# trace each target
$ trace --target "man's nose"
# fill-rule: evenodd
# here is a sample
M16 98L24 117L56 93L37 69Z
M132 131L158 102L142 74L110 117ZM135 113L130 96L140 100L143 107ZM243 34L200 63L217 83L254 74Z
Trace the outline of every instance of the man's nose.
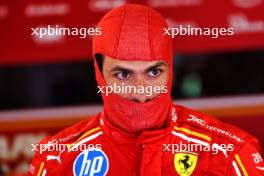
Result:
M145 79L140 78L136 78L138 79L135 79L134 83L134 87L135 85L137 90L136 92L132 92L131 95L130 99L135 102L146 102L148 101L150 97L148 96L146 96L145 88L147 85L144 80ZM139 93L138 90L140 87L141 91ZM141 90L144 89L144 91Z
M142 94L138 93L136 94L131 95L131 101L138 102L142 102L140 103L147 102L149 100L149 96L148 98L145 94L140 93Z

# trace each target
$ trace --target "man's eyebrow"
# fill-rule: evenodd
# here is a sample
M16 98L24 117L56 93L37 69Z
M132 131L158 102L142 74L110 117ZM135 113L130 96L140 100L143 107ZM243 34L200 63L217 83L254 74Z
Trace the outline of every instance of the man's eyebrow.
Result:
M113 72L117 71L126 72L134 72L132 70L124 67L118 66L113 67L110 71Z
M162 62L159 62L154 65L147 68L146 71L149 71L156 68L164 65L165 67L166 63Z
M114 67L109 71L113 72L117 71L126 72L133 73L133 70L130 69L125 67L120 66L116 66ZM166 65L166 63L162 62L158 62L153 65L145 69L147 71L149 71L160 66Z

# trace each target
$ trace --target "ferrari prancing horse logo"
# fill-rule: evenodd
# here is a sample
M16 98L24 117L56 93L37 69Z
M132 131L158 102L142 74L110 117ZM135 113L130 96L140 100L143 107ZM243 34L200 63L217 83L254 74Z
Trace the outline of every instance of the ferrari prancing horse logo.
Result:
M174 157L174 165L175 169L180 176L190 176L193 172L195 168L197 163L198 157L196 154L184 153L176 153Z

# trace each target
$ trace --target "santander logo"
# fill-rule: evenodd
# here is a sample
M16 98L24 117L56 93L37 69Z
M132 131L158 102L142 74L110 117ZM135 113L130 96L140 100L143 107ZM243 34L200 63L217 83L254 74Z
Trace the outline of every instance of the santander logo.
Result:
M232 0L234 5L238 7L245 8L252 8L262 4L263 2L263 0Z
M88 6L91 11L99 12L102 11L106 11L113 8L117 7L125 3L125 1L123 0L90 0L89 2L89 6Z

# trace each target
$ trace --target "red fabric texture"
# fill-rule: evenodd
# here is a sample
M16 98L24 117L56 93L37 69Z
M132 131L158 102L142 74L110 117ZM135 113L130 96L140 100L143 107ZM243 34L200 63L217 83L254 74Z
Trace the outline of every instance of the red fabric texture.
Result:
M103 112L96 116L89 117L83 121L62 131L56 135L43 140L39 143L45 145L49 142L60 144L77 144L80 140L86 140L86 146L91 146L101 145L101 150L104 151L109 161L109 168L106 174L108 176L117 176L121 175L132 176L176 176L180 175L175 168L175 155L185 151L177 151L172 148L173 145L188 144L200 144L196 142L207 142L211 149L214 144L223 145L232 145L234 150L224 152L219 150L217 154L213 150L209 151L197 150L191 150L188 152L195 152L198 157L198 161L193 171L192 175L199 176L237 176L233 162L236 162L240 175L244 175L240 164L239 165L235 156L238 155L245 170L249 176L263 176L264 163L261 157L261 153L258 142L254 137L235 127L221 122L210 116L178 105L173 105L169 114L170 125L163 129L159 130L144 131L139 137L130 133L127 133L113 126L107 119ZM32 162L28 176L46 175L47 176L73 176L74 164L78 156L82 151L47 151L37 152ZM175 125L179 128L184 128L210 137L211 141L205 140L204 138L196 136L185 131L178 131L174 129ZM80 164L85 168L89 168L86 160ZM84 134L92 130L91 133L82 138ZM169 149L165 148L164 144L169 145ZM100 136L92 137L100 132ZM229 133L222 133L223 130ZM196 120L192 119L195 115ZM208 125L213 128L207 128ZM53 159L47 159L53 156ZM43 163L43 169L40 168ZM218 131L213 129L220 129ZM175 135L176 133L182 135Z

